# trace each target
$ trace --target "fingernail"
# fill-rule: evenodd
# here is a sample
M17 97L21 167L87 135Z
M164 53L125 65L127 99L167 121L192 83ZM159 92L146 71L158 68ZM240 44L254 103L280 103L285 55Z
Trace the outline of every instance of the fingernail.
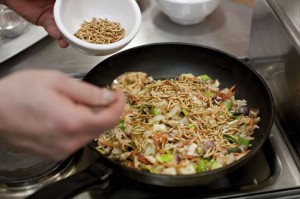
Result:
M116 97L115 93L106 89L104 89L102 95L103 102L108 104L109 103L113 102L116 98Z

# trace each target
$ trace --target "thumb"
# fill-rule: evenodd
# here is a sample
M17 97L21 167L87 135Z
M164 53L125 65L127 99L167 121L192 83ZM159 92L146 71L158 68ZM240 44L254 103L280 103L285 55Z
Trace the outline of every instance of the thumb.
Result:
M73 79L71 79L67 78L66 81L57 88L59 92L63 93L62 94L66 95L75 102L77 103L84 104L90 106L107 106L117 100L118 96L117 93L106 88L100 88L94 85L84 82Z

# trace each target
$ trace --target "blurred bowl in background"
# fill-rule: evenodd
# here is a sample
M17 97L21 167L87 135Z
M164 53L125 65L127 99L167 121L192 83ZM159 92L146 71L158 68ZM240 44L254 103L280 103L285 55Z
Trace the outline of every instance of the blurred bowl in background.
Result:
M191 25L199 23L204 20L207 16L213 12L219 4L221 0L156 0L156 2L161 11L167 15L173 22L183 25Z
M140 29L141 21L141 12L136 0L65 0L56 0L54 8L54 19L65 40L72 46L81 52L91 55L108 55L118 51L127 45L136 35ZM125 33L124 38L113 43L101 44L90 43L78 38L74 35L80 28L84 21L90 21L94 18L99 19L106 19L110 21L120 23L120 26L125 29Z

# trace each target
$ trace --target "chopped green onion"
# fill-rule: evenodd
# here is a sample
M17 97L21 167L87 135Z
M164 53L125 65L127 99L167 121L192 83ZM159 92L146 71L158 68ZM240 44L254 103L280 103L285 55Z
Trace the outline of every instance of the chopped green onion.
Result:
M189 113L189 111L188 110L183 108L182 111L182 112L186 117Z
M141 105L140 108L141 110L145 112L145 111L149 110L149 105L144 104L146 105Z
M195 125L191 123L188 125L189 130L190 129L196 128L195 127Z
M124 120L121 120L119 123L118 127L123 131L125 130L125 124Z
M227 100L223 102L223 104L229 111L233 108L232 107L233 104L231 100Z
M173 160L173 155L171 154L160 154L156 156L156 158L159 162L163 163L164 162L169 162Z
M227 149L227 151L228 153L232 153L241 152L241 149L237 147L231 147Z
M223 135L223 138L229 140L230 143L235 143L236 141L237 140L233 137L229 135Z
M160 108L156 107L154 107L150 109L150 114L154 116L159 115L161 112Z

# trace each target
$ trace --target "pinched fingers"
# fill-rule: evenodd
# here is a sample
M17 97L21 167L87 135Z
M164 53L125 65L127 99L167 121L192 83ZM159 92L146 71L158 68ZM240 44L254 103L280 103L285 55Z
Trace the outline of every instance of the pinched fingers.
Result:
M61 83L57 89L63 94L67 96L67 97L80 104L84 104L88 106L94 107L103 106L107 106L117 100L118 96L116 93L105 88L100 88L94 85L84 82L68 78L63 80L64 82Z

